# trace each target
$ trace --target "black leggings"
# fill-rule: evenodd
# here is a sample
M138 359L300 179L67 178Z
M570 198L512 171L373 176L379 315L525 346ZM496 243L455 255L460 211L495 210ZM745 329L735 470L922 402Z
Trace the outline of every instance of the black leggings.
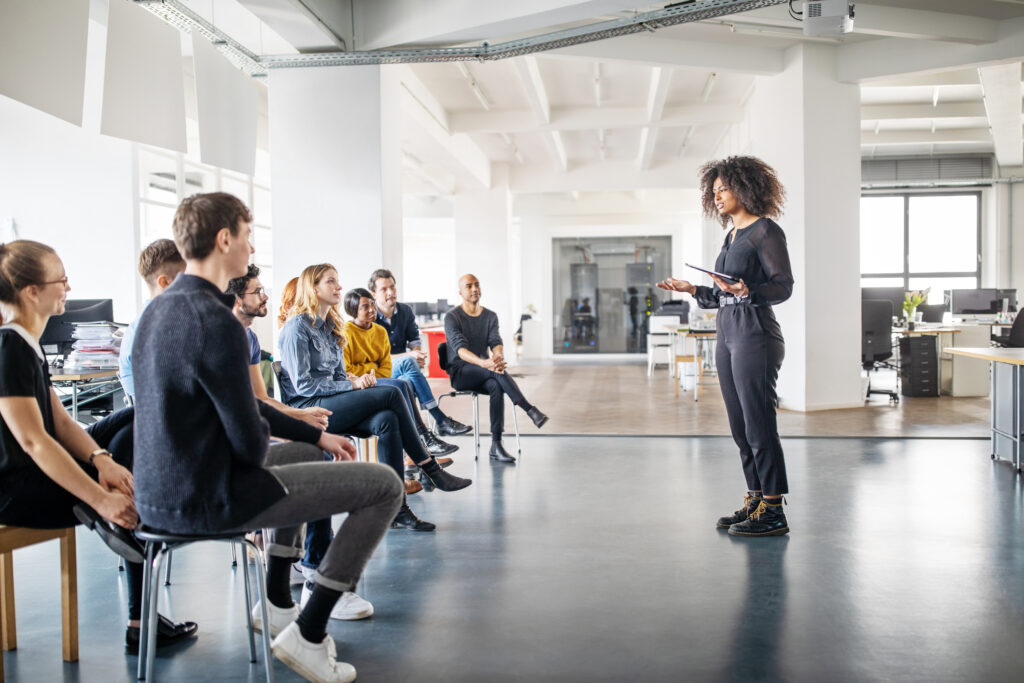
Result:
M500 374L475 365L464 364L452 372L451 383L453 388L459 391L475 391L489 394L490 400L490 427L492 439L500 441L504 427L504 396L508 395L514 404L528 411L530 407L514 380L507 374Z
M46 475L35 465L3 475L0 479L0 523L30 528L53 529L76 526L79 522L71 509L81 501ZM133 430L134 408L125 408L85 428L100 447L109 449L115 462L131 470L133 461ZM126 573L128 584L129 619L140 619L143 564L126 562ZM92 479L98 478L98 471L87 463L75 460Z

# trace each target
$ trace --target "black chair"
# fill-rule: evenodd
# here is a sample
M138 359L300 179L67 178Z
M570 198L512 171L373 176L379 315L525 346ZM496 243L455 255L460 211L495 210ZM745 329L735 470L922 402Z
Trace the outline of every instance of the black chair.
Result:
M1019 313L1015 318L1008 335L992 335L991 338L998 346L1010 348L1024 348L1024 313Z
M944 314L947 309L945 304L936 304L932 305L922 304L917 307L918 311L922 313L922 322L927 323L942 323L943 321Z
M144 544L146 555L143 570L142 603L138 673L138 680L153 681L153 669L156 656L156 641L158 618L160 564L163 556L169 557L174 550L198 542L213 541L230 543L233 550L236 545L240 547L243 558L248 558L247 551L251 551L256 559L257 597L261 606L262 636L267 683L273 683L273 659L271 648L267 595L264 575L262 569L264 565L262 551L241 532L187 535L157 531L143 526L136 530L135 535ZM253 606L248 564L246 560L243 573L250 656L250 662L257 662L252 613Z
M895 368L891 364L884 362L893 357L892 338L892 323L893 307L891 301L867 299L862 301L862 367L868 371L868 397L872 394L886 394L894 404L899 402L899 396L896 391L888 390L872 389L870 381L871 371L882 367Z
M467 390L454 390L437 396L439 407L441 398L461 396L473 396L473 428L475 452L475 459L478 460L480 448L479 409L479 392ZM442 370L447 373L448 369L447 348L447 343L443 342L438 345L437 351L439 364ZM518 455L521 457L522 453L517 414L513 403L512 410L514 422ZM436 423L434 427L436 432Z

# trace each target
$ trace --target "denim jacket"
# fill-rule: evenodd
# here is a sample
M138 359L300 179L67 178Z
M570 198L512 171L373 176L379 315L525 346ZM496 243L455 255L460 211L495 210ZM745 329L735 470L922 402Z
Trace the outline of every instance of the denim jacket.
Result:
M279 339L280 355L282 364L281 391L285 403L295 404L312 397L336 394L352 390L352 384L347 378L343 349L338 344L338 338L333 332L334 324L318 316L311 324L308 314L293 316L282 328Z

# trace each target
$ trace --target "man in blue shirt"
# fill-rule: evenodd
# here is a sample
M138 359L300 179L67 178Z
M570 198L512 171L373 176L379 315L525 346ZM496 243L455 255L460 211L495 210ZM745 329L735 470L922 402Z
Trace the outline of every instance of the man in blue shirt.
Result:
M421 349L420 335L411 306L397 302L396 280L392 272L386 269L377 269L370 277L368 289L373 292L378 311L376 322L387 331L391 347L392 377L410 380L422 407L430 412L436 423L438 435L454 436L466 433L472 428L445 415L440 409L422 372L427 356Z
M143 311L153 299L164 291L185 268L185 262L179 253L173 241L169 239L158 239L146 247L139 256L138 271L148 287L150 296L143 306ZM132 347L137 319L126 328L120 348L119 361L119 372L123 390L129 399L134 400L135 393L134 380L131 364Z

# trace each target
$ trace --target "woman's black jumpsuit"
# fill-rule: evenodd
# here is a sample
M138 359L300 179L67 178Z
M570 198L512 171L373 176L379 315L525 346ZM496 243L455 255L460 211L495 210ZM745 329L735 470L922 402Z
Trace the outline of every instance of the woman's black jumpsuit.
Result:
M714 270L744 280L750 295L739 300L715 287L697 286L695 296L700 308L718 308L716 364L733 438L738 446L748 489L772 496L788 493L786 470L776 420L776 382L785 352L784 339L771 307L790 298L794 283L785 236L781 228L771 219L761 218L745 228L737 231L733 240L727 234Z

